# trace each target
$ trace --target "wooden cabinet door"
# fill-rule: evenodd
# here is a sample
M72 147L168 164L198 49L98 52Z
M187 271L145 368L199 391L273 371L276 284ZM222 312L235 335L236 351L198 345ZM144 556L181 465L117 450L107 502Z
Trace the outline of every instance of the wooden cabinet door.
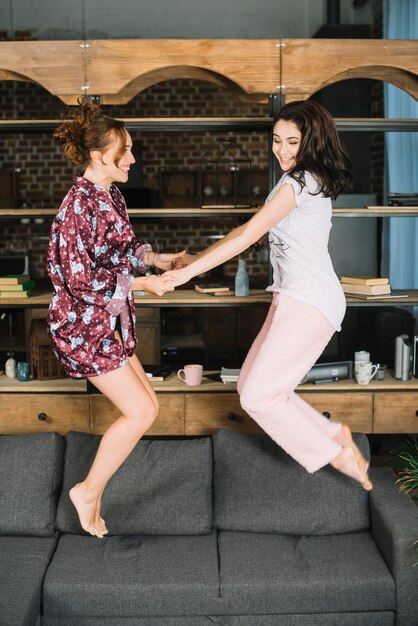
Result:
M418 433L418 393L409 393L405 392L401 393L388 392L374 393L374 422L373 433Z
M212 433L219 428L229 428L227 429L249 432L258 432L262 430L248 415L240 406L238 394L234 393L196 393L185 395L185 435L207 435Z
M146 433L148 435L184 435L184 398L183 394L157 394L160 406L159 414L153 425ZM120 412L104 395L93 395L91 399L92 405L92 429L94 434L103 434L107 428L120 416Z
M71 430L85 432L91 432L90 417L90 398L86 395L22 394L0 394L0 434L23 434L43 432L56 432L63 434Z
M300 393L300 397L318 411L333 421L340 422L348 425L353 432L372 433L372 417L373 397L373 393L344 393L340 392L330 393L307 392L305 393Z

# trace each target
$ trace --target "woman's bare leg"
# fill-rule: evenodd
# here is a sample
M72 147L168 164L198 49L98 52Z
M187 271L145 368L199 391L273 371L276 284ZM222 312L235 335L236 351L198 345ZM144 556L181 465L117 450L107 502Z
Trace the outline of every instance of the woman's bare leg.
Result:
M91 534L103 538L103 533L101 527L97 525L97 503L108 481L122 464L133 449L139 440L152 424L157 414L157 408L148 390L141 381L133 366L129 363L121 368L89 379L120 411L121 415L108 429L103 436L93 464L85 480L74 487L70 491L70 497L78 513L82 528Z
M128 357L129 363L135 371L138 377L148 391L149 394L156 408L157 414L159 409L159 403L154 390L146 375L144 370L136 354L135 354L130 357ZM95 526L101 529L103 534L108 533L105 522L100 515L101 505L101 493L97 501L95 520ZM122 340L119 332L115 330L115 337L122 345Z

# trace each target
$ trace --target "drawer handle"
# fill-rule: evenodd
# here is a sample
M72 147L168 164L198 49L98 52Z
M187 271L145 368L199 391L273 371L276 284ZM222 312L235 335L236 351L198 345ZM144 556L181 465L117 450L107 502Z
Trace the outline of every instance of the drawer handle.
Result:
M41 421L46 421L47 417L46 413L41 412L38 416L38 419Z
M331 413L327 411L324 411L323 414L327 419L330 419L331 417Z
M239 422L243 422L244 420L245 419L241 416L233 412L230 412L228 415L228 420L233 421Z
M418 418L418 409L415 414Z

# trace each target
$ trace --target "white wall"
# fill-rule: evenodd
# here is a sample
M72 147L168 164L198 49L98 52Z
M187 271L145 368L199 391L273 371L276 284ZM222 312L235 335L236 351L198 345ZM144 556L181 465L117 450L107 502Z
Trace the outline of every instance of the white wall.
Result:
M0 30L7 30L10 35L13 30L30 30L33 36L40 39L63 39L82 38L84 33L87 38L276 38L284 37L305 38L312 36L326 19L325 0L0 0ZM370 16L371 0L360 10L353 9L351 0L341 0L341 23L367 23Z

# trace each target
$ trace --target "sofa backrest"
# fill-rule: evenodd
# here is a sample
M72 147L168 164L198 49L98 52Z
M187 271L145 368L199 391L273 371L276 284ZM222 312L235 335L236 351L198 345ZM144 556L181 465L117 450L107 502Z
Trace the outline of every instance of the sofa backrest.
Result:
M214 526L219 529L226 530L303 535L323 535L361 531L369 528L369 509L367 492L355 481L341 474L329 466L310 474L280 448L264 433L251 434L219 429L213 436L214 456ZM355 435L355 440L365 456L369 458L368 439L363 435Z
M102 496L102 513L110 534L184 535L210 533L212 524L212 447L210 437L192 440L141 440L127 459L110 480ZM59 531L83 534L76 512L68 496L69 489L85 478L96 454L101 436L70 432L65 438L63 489L59 501L57 516L57 527Z
M61 478L63 447L63 440L61 436L55 433L43 433L23 435L0 435L0 535L53 536L54 530L58 491Z

